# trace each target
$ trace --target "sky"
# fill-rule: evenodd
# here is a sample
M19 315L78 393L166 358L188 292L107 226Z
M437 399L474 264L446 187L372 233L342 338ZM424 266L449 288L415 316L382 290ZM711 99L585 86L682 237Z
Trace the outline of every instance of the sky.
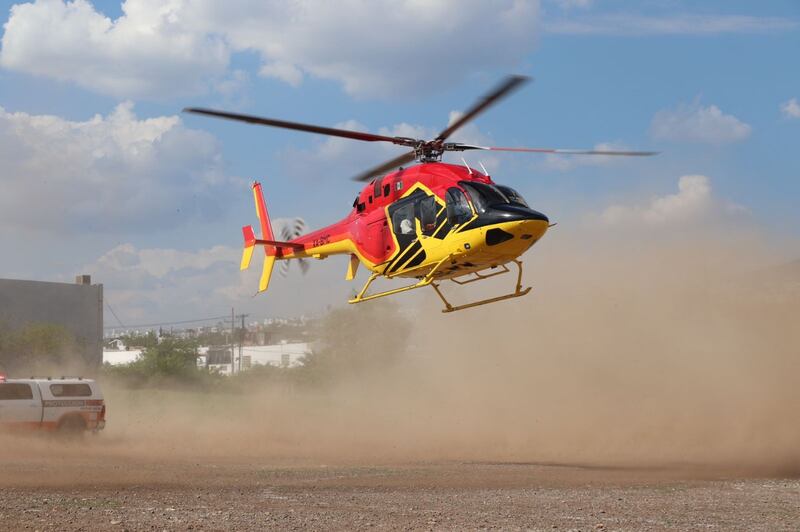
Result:
M679 232L706 225L742 226L786 247L788 256L800 256L799 163L800 133L800 3L795 0L746 1L616 0L419 0L263 1L161 0L89 1L38 0L28 3L0 0L0 277L71 282L76 274L89 273L105 286L106 325L180 321L229 313L232 306L257 318L319 312L346 299L355 286L344 281L346 257L317 262L304 277L293 267L285 279L276 278L267 294L254 298L258 272L238 273L242 225L256 223L248 182L263 181L270 213L278 222L301 216L312 229L345 217L360 186L349 178L403 149L181 114L182 107L201 106L317 124L416 137L437 134L453 116L511 72L535 80L458 132L452 140L503 146L656 150L658 157L621 159L513 154L468 156L469 165L485 164L496 181L513 186L566 232L590 229L612 232L631 226Z

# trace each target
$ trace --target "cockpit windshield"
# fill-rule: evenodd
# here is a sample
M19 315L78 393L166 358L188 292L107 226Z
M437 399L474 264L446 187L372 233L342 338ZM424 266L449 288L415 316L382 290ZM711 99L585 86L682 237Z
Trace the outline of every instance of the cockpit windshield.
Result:
M515 190L509 187L501 185L495 185L509 200L510 204L524 207L529 208L529 206L523 197Z
M508 198L497 186L474 182L460 182L460 185L468 192L476 211L481 213L485 212L488 207L499 204L508 204L512 202Z

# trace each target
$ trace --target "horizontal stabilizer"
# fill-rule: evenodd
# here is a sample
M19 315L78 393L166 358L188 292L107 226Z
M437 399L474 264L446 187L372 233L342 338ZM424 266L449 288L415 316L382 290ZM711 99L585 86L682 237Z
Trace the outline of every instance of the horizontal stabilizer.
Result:
M243 226L242 230L244 239L244 247L240 267L241 270L245 270L249 267L255 247L256 240L252 226Z
M277 248L286 248L296 250L304 250L305 246L302 244L290 242L269 240L258 239L254 241L254 244L261 245L273 246Z

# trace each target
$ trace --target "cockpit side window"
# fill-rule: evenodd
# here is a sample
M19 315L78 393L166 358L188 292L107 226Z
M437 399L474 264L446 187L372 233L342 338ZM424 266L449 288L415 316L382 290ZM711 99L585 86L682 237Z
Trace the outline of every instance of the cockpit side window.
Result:
M464 192L460 189L454 187L447 190L446 197L446 207L448 222L453 226L466 222L472 217L472 212L470 208Z

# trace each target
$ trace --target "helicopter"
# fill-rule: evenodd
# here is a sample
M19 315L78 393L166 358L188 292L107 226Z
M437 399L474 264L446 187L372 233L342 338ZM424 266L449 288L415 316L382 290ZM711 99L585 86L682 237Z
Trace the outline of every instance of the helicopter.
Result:
M285 231L282 240L275 239L261 184L253 181L252 189L261 235L259 239L250 225L242 227L244 242L241 270L248 269L256 246L263 247L265 254L258 292L267 291L275 261L300 260L305 272L305 258L324 259L333 255L349 255L346 280L353 280L361 263L371 272L364 285L348 303L359 303L416 289L431 286L444 304L443 312L452 312L527 295L532 288L523 288L521 255L542 238L552 225L545 214L531 208L522 196L512 188L495 182L482 165L482 172L470 167L440 162L445 152L483 151L622 156L650 156L658 152L480 146L446 141L453 133L528 81L528 76L509 76L457 118L432 140L383 135L300 123L202 108L184 108L185 112L255 124L301 131L368 142L386 142L411 149L399 156L356 176L354 180L368 183L357 196L348 215L341 221L303 235ZM510 263L517 269L515 290L506 294L458 305L451 304L439 286L447 279L461 286L511 272ZM391 279L406 278L414 280L400 287L374 293L367 293L373 282L380 277ZM415 161L419 164L407 167L402 166ZM294 232L299 233L301 222Z

